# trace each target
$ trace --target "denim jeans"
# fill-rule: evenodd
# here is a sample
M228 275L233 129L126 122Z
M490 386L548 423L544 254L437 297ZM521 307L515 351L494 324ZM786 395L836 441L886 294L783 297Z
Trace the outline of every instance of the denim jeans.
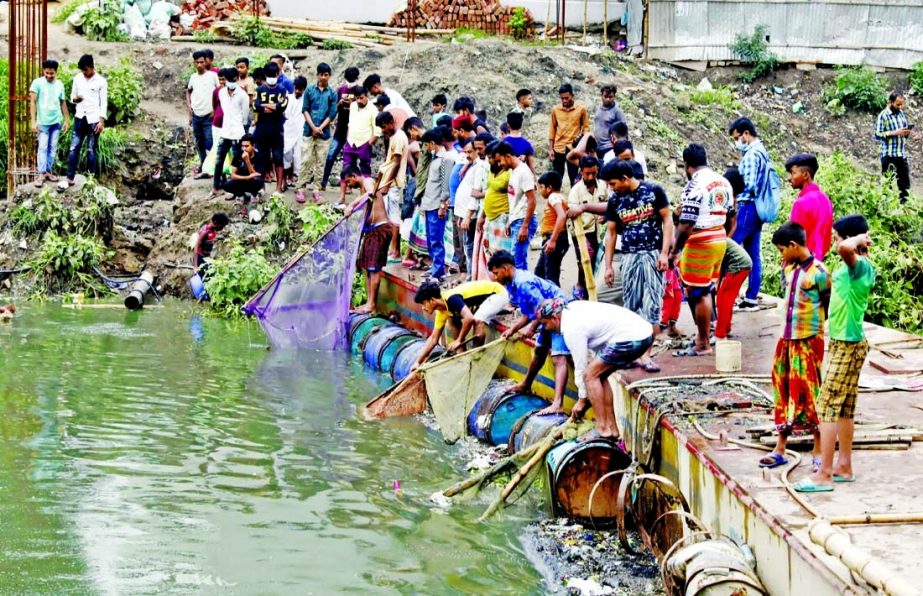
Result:
M97 151L99 134L96 133L96 123L89 124L85 118L79 118L74 120L74 125L68 159L67 176L68 180L74 180L77 170L79 162L81 150L84 140L87 142L87 159L89 172L94 175L98 175L98 168Z
M738 205L737 226L732 239L742 246L752 260L753 264L749 277L748 288L745 296L747 300L756 301L761 286L762 270L760 248L761 244L760 237L763 224L758 215L753 201L741 201Z
M466 281L472 281L472 272L474 268L473 257L477 223L477 215L471 221L464 240L464 250L466 258L467 270Z
M222 138L217 145L215 167L213 182L213 190L221 190L225 179L224 166L225 161L229 151L235 159L240 155L240 142L237 140L226 139Z
M520 219L515 221L510 224L510 237L513 243L513 252L516 268L528 271L528 259L529 245L537 230L537 221L534 216L528 225L528 237L525 242L518 242L518 235L525 219Z
M331 140L324 167L321 185L326 188L329 182L329 180L333 167L343 148L344 141L333 138Z
M558 237L554 251L550 254L545 253L545 246L552 236L549 234L544 236L542 244L542 249L534 273L536 276L544 279L560 287L561 264L565 255L569 248L568 238L566 233L561 233Z
M38 175L50 174L54 165L57 148L62 127L61 123L50 125L39 125L38 130L38 153L37 157Z
M191 121L192 129L199 158L199 167L201 168L207 154L212 149L212 129L213 113L206 116L198 116L193 113Z
M440 218L437 210L425 211L426 221L426 227L427 247L432 263L431 276L441 278L445 276L445 230L448 214Z

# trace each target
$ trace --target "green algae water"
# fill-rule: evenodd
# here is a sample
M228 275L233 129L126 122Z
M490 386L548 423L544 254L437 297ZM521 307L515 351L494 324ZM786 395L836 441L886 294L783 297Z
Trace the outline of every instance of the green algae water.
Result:
M133 314L121 309L70 309L49 305L24 305L13 322L0 328L0 593L118 594L497 593L544 592L543 582L527 558L519 537L528 520L538 517L538 500L523 500L487 525L475 522L488 500L439 509L428 496L464 477L464 462L457 446L445 446L439 433L413 418L368 422L358 420L355 409L385 387L385 380L345 353L267 351L263 334L255 323L235 323L204 316L190 306L175 303Z

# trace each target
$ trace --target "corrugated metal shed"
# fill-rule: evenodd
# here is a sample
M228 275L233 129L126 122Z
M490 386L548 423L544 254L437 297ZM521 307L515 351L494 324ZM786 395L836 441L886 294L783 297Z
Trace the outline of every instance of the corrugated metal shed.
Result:
M718 61L735 59L728 47L739 33L751 34L758 24L767 26L771 50L785 61L836 64L858 64L864 62L870 65L895 68L910 68L914 62L923 60L923 0L649 0L647 50L650 58L672 61Z

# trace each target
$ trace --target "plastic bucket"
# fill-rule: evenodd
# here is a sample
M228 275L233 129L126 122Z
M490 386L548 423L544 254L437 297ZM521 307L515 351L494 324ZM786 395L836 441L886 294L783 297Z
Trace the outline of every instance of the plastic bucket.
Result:
M715 346L716 360L716 370L719 372L740 372L742 360L741 351L742 347L741 342L733 340L721 340L716 342Z
M396 337L388 343L380 353L379 362L379 367L382 373L391 375L397 357L402 350L411 343L419 339L419 336L413 333Z
M407 377L410 373L410 369L416 361L426 342L424 339L417 339L407 343L396 355L391 370L392 379L396 382L400 381ZM428 360L431 360L441 354L445 350L438 345L432 352Z
M203 301L208 299L203 280L200 273L196 273L187 281L193 296L196 300Z
M348 337L351 339L358 326L363 322L373 317L373 315L369 314L350 313L348 321Z
M467 420L469 433L479 439L493 445L508 445L513 428L520 419L548 405L547 401L533 394L518 393L503 395L506 385L502 384L497 384L488 387L469 412Z
M532 413L519 420L512 430L508 447L511 454L528 448L538 443L542 440L557 427L566 423L569 417L565 414L557 414L541 416Z
M380 358L382 352L392 340L404 335L413 335L411 332L397 325L387 325L378 328L371 333L366 341L363 351L366 364L379 370L386 370L381 367Z
M388 319L377 317L370 317L356 326L351 338L351 348L354 353L360 353L364 349L365 343L372 331L382 326L390 324Z
M591 514L589 499L595 485L605 474L627 468L631 463L630 456L610 442L597 440L583 443L569 441L554 448L545 456L553 511L556 516L564 516L579 520L593 519L595 523L611 523L617 514L617 495L622 474L614 474L601 483L594 494Z

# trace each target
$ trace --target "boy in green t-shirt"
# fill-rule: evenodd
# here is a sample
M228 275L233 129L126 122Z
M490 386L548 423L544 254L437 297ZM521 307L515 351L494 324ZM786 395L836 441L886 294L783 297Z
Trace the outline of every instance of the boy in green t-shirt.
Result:
M33 132L38 134L37 177L35 184L40 188L46 180L54 182L58 179L52 173L58 142L61 132L69 127L69 115L65 98L64 84L56 78L59 63L51 59L42 62L43 76L34 80L30 86L30 113Z
M820 393L816 401L816 410L820 422L821 448L821 465L813 475L803 479L793 486L798 492L827 492L833 490L833 483L856 481L851 462L855 411L860 372L869 350L863 328L863 322L870 292L875 280L876 273L868 258L868 248L871 243L868 224L862 215L850 215L836 221L833 225L835 247L844 264L833 273L832 291L829 310L829 343L827 367ZM840 449L835 467L833 458L838 440Z

